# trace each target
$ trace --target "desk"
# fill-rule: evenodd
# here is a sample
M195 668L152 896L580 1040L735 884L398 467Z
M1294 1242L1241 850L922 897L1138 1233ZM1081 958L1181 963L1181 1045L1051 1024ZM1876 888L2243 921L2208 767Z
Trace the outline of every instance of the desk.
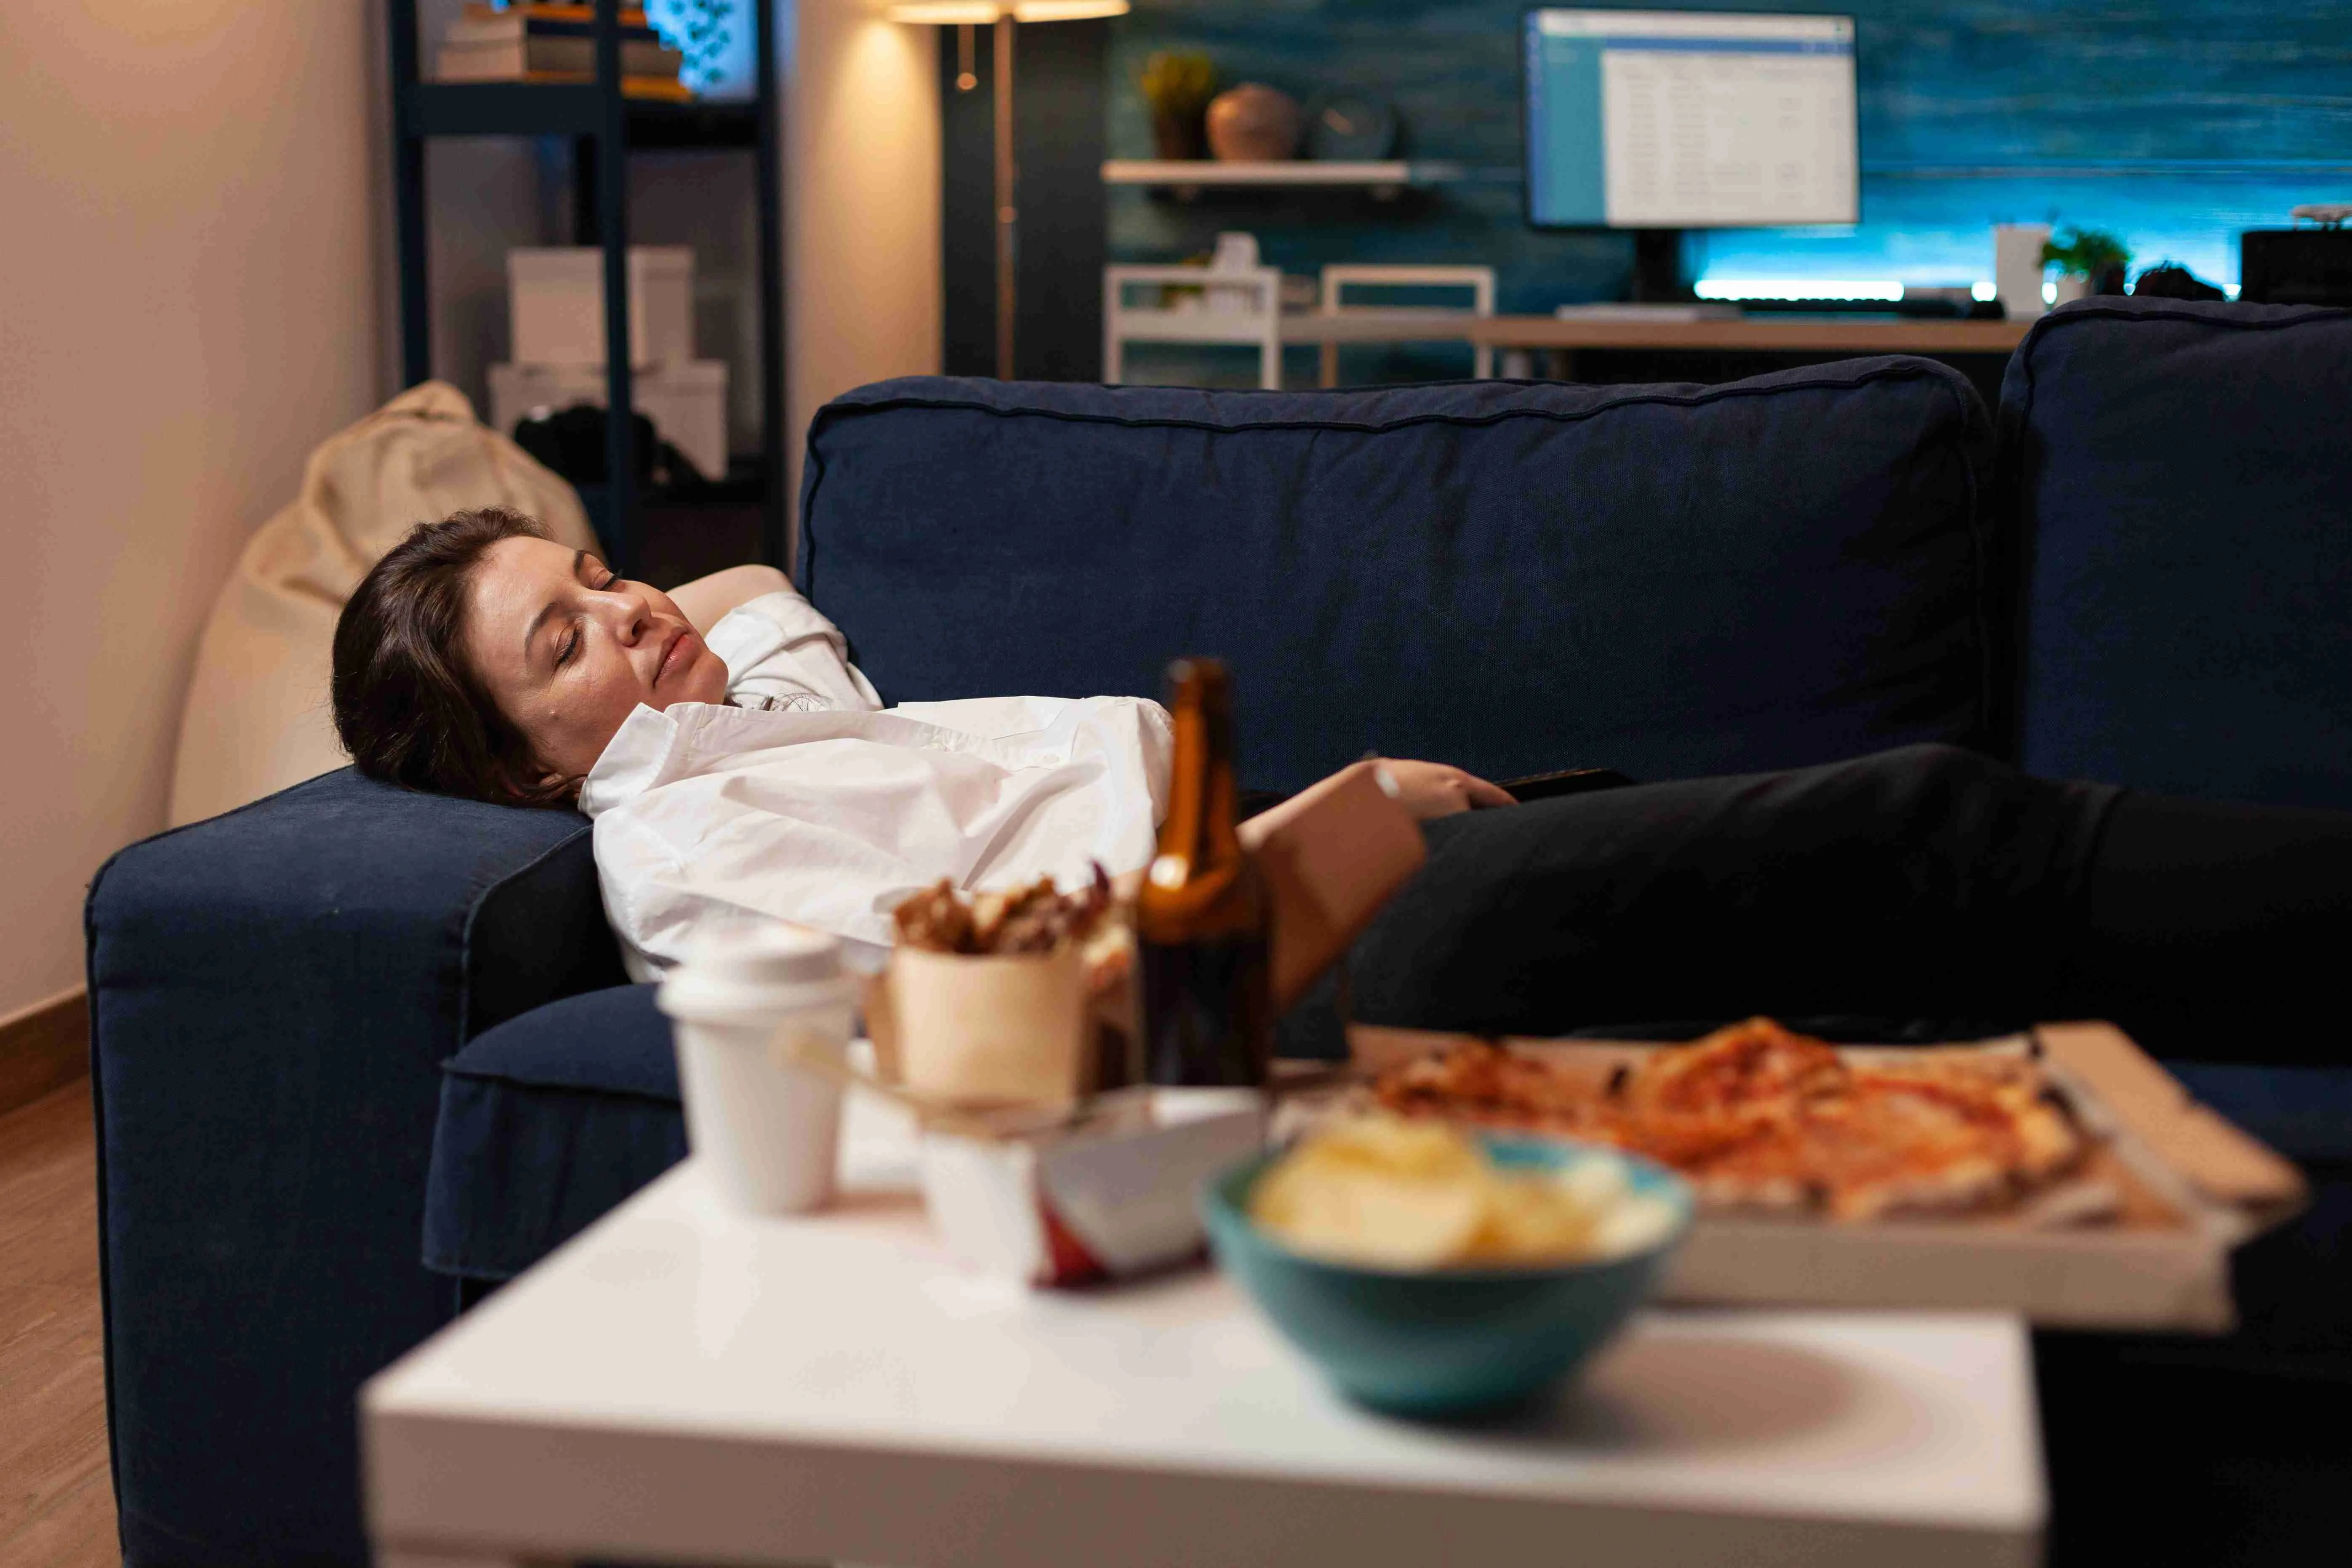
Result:
M1882 354L2008 355L2026 335L2031 321L1776 315L1692 321L1510 316L1480 318L1454 310L1394 308L1354 310L1337 315L1284 311L1273 322L1250 314L1199 310L1123 310L1107 320L1107 379L1119 380L1125 342L1223 342L1261 348L1263 385L1279 385L1279 351L1285 346L1320 345L1325 349L1324 385L1335 384L1330 353L1340 343L1387 342L1458 342L1503 352L1547 349L1556 355L1551 379L1571 379L1564 358L1578 350L1765 353L1861 356Z
M1392 342L1469 342L1476 318L1463 310L1426 307L1351 308L1342 312L1282 311L1275 320L1275 333L1284 346ZM1255 344L1264 321L1257 314L1198 308L1184 310L1126 309L1120 314L1122 342Z
M1113 301L1106 309L1105 379L1115 384L1124 379L1124 350L1129 343L1197 343L1255 347L1261 354L1261 387L1279 390L1282 348L1303 345L1321 346L1320 384L1327 387L1337 385L1336 349L1342 343L1430 342L1469 343L1473 316L1465 310L1424 307L1351 308L1339 312L1277 311L1270 319L1262 311L1127 308Z
M2032 323L2010 321L1866 319L1790 315L1693 321L1648 321L1617 319L1562 319L1548 316L1498 316L1463 322L1460 334L1473 343L1502 349L1723 351L1753 351L1865 355L1882 353L1948 354L2011 353L2024 337Z
M724 1211L691 1159L368 1384L361 1396L368 1520L380 1568L467 1568L585 1558L743 1563L839 1561L964 1568L1082 1568L1086 1565L1408 1568L1471 1558L1486 1564L1749 1564L2023 1568L2036 1561L2045 1507L2027 1337L2013 1316L1764 1311L1647 1311L1557 1405L1502 1426L1452 1429L1378 1417L1339 1400L1223 1278L1202 1268L1095 1292L1036 1293L961 1271L942 1253L913 1191L911 1139L860 1096L849 1107L842 1202L820 1215L758 1221Z

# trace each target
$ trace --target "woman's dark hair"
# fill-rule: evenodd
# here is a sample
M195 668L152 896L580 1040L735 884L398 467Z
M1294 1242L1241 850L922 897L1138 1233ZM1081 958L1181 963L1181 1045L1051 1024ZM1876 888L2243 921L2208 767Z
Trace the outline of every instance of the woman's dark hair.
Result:
M572 799L570 785L547 780L525 737L504 717L464 656L464 618L471 576L491 545L512 537L548 538L541 524L516 511L488 506L416 526L367 574L341 613L332 646L331 704L338 735L361 773L404 787L509 805L560 805Z

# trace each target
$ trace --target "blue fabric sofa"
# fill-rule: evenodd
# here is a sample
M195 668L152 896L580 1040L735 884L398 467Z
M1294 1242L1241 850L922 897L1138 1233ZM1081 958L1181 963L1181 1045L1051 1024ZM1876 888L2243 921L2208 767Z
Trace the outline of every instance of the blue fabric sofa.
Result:
M1858 360L1708 388L1468 384L1349 393L1234 394L916 379L863 388L821 411L809 433L799 579L889 701L1001 692L1153 692L1170 656L1216 651L1236 668L1246 783L1284 789L1377 748L1454 761L1494 775L1593 763L1651 779L1806 763L1925 740L1979 747L2045 770L2195 795L2352 805L2352 451L2339 431L2352 385L2352 313L2113 300L2068 307L2036 328L2012 363L1997 425L1961 377L1922 360ZM133 1563L362 1562L352 1394L361 1380L657 1174L685 1151L666 1026L617 967L580 817L405 795L342 772L124 850L97 878L88 907L112 1442L125 1555ZM2344 1424L2313 1415L2275 1466L2216 1428L2281 1392L2352 1384L2352 1071L2181 1065L2192 1084L2314 1169L2320 1204L2242 1259L2245 1329L2223 1342L2042 1337L2061 1560L2126 1457L2219 1522L2150 1538L2224 1562L2247 1521L2347 1506L2293 1479L2345 1450Z

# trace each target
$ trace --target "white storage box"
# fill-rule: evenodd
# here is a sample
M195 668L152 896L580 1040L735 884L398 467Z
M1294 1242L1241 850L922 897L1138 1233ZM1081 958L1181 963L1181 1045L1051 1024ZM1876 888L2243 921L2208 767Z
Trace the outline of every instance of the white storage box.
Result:
M512 360L521 365L602 365L605 357L602 250L590 247L517 248L507 253ZM693 251L686 247L630 247L627 254L631 361L636 367L679 363L693 360Z
M715 480L725 478L728 465L728 366L720 361L690 361L636 371L632 377L632 403L703 477ZM492 426L510 437L518 421L542 409L551 413L581 404L604 406L606 384L603 366L497 363L488 369Z

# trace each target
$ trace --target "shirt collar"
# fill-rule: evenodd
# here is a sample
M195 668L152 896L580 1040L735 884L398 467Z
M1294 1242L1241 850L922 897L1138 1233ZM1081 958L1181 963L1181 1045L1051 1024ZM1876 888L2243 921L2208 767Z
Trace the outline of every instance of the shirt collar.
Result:
M657 783L677 742L679 729L672 714L640 703L622 724L583 781L578 807L592 819L636 797Z

